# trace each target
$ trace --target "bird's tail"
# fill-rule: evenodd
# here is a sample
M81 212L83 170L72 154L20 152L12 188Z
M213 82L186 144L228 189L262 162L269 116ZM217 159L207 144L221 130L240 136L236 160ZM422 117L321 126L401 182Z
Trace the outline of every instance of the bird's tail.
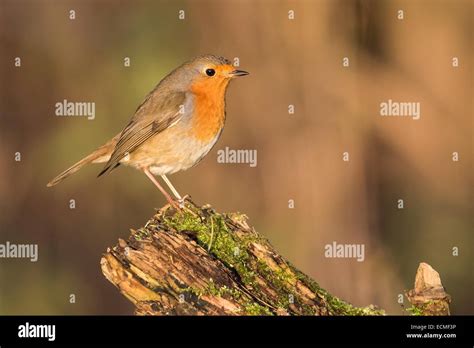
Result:
M69 176L75 173L85 165L91 163L100 163L107 162L110 157L113 147L111 141L96 150L92 153L70 167L61 173L53 179L47 184L47 188L53 186L57 184Z

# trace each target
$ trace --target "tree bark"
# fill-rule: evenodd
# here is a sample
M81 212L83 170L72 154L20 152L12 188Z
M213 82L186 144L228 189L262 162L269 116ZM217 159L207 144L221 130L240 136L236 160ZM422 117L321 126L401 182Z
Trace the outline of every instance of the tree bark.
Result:
M419 266L416 275L414 288L405 294L413 306L410 310L413 314L426 315L450 315L449 305L452 298L446 293L441 281L439 274L429 264L422 262Z
M269 242L248 225L246 216L240 213L220 214L208 206L199 207L187 199L184 210L178 212L168 206L163 207L142 228L132 231L127 241L120 239L118 245L107 251L100 262L104 276L119 289L136 307L135 313L141 315L385 315L384 311L372 305L362 308L356 307L330 294L309 277L298 270L274 250ZM413 314L424 314L424 303L416 302L412 308Z

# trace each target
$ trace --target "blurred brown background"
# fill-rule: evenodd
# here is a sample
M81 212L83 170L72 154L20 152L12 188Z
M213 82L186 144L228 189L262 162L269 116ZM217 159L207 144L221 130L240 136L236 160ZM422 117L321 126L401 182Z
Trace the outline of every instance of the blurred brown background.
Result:
M190 194L197 203L210 203L220 211L245 211L257 229L266 235L281 253L332 293L357 305L377 304L391 313L403 313L396 296L412 286L418 262L427 261L440 273L445 286L453 298L452 313L474 314L472 167L473 91L473 1L412 1L25 1L1 0L0 5L0 86L0 243L39 243L39 261L0 259L0 314L130 314L133 308L101 274L98 260L107 247L128 236L128 229L140 227L165 200L144 175L129 168L120 168L105 177L95 178L102 166L89 166L51 190L45 186L50 179L121 130L143 98L167 72L196 55L208 53L240 58L241 68L252 74L231 84L227 97L227 124L219 143L199 166L171 177L179 192ZM421 102L421 120L401 117L381 118L378 105L387 100ZM82 117L56 117L54 104L63 100L96 102L96 118L92 122ZM365 243L365 261L324 258L324 245L332 243ZM258 150L258 166L217 163L216 150L226 148ZM131 57L131 68L123 67L123 57ZM350 58L350 68L342 67L342 57ZM397 20L397 10L404 9L405 20ZM342 161L342 152L350 152L350 162ZM14 67L14 57L21 57L22 67ZM452 162L452 152L459 152L460 162ZM404 199L405 209L397 209L397 199ZM288 115L288 104L295 104L295 114ZM69 209L69 199L76 199L76 210ZM22 162L13 161L16 151L21 152ZM178 10L185 10L185 20L178 20ZM288 199L295 199L295 209L288 209ZM69 304L69 294L76 294L76 304ZM453 69L452 58L458 56L460 65ZM76 20L69 20L70 9L76 10ZM289 10L295 10L295 20L288 20ZM459 247L459 256L452 256L452 247Z

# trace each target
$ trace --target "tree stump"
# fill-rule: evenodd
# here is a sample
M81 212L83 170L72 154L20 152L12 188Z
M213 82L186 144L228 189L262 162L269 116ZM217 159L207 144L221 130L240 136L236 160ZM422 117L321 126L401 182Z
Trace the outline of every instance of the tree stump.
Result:
M247 215L238 213L222 214L215 211L208 205L199 207L188 199L183 210L177 211L167 205L161 209L140 229L132 231L127 241L120 239L118 245L106 251L101 261L102 271L106 278L120 290L136 307L135 313L139 315L383 315L384 311L372 305L362 308L356 307L332 295L278 254L266 238L257 233L248 223Z
M414 288L405 294L413 306L411 310L414 314L425 315L450 315L449 306L451 299L442 285L439 273L434 270L429 264L422 262L419 266L416 275Z

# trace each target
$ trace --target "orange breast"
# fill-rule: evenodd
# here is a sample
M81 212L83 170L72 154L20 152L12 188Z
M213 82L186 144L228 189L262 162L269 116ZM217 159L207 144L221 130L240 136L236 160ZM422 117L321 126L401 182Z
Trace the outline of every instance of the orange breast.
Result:
M194 83L191 89L195 96L194 104L193 125L191 132L193 137L205 142L211 141L221 130L224 124L225 118L225 92L229 80L216 78L217 79L205 79Z

